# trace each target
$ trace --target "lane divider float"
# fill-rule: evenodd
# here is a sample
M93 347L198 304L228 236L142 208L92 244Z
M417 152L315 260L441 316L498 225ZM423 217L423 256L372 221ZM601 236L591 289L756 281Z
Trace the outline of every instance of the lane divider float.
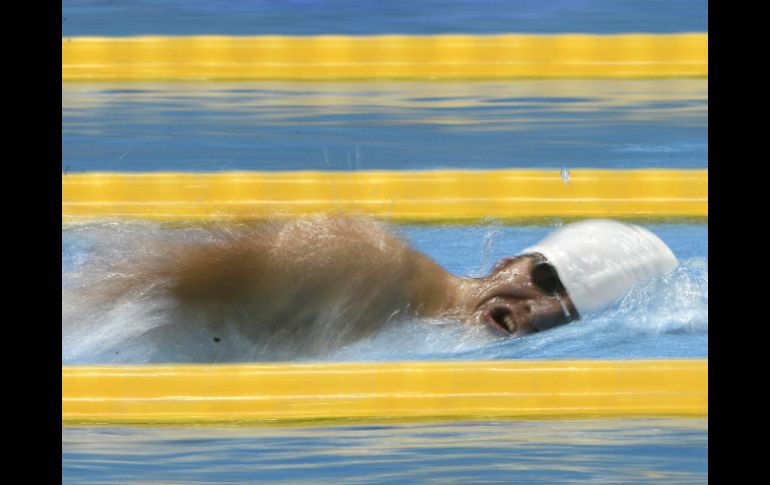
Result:
M486 35L268 36L184 36L82 37L62 38L62 81L182 81L269 80L306 81L337 80L410 80L550 78L627 78L708 77L708 33L678 33L674 34L618 34L614 35L572 34L535 35L523 34Z
M106 218L126 218L168 222L230 219L245 220L294 217L322 213L357 213L399 222L476 222L491 219L507 222L560 218L608 217L629 219L708 218L708 170L679 170L657 169L624 170L575 169L568 172L556 170L507 169L503 170L476 170L313 172L126 173L91 173L62 175L62 215L64 223Z
M64 424L132 424L281 423L293 421L322 421L394 419L470 419L671 416L704 417L708 415L708 359L689 360L639 360L487 361L272 364L103 366L62 368L62 420Z

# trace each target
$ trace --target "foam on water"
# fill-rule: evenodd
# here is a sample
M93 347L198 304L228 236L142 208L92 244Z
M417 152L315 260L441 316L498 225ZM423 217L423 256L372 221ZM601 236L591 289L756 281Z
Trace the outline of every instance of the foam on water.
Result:
M68 227L63 233L62 278L62 364L113 363L220 362L295 360L503 359L508 358L566 358L707 357L708 329L708 258L685 250L678 251L689 255L674 272L653 279L635 288L615 305L566 326L520 338L501 336L484 326L462 325L455 321L436 319L393 320L372 337L343 346L330 346L327 352L306 356L272 346L270 340L256 344L240 336L237 325L224 325L215 332L193 315L180 316L171 300L151 285L122 295L114 301L100 302L89 298L87 289L100 286L115 276L113 268L133 259L152 256L147 241L163 239L204 240L211 237L211 232L200 228L165 228L157 224L108 222ZM434 250L421 249L456 273L475 276L486 271L500 252L510 254L550 231L547 227L510 228L493 225L483 227L406 227L404 233L418 246L431 246ZM452 259L458 252L467 254L468 248L458 248L458 244L475 247L475 258L464 258L461 269ZM683 237L668 239L676 253ZM464 243L458 243L457 232L465 232ZM694 241L684 241L688 249ZM238 319L238 313L227 318Z

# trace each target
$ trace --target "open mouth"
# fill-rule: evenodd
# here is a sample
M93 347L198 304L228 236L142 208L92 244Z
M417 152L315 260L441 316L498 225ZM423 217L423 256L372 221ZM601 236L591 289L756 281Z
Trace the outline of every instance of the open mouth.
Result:
M517 329L513 317L513 313L509 307L499 305L491 308L492 309L486 311L484 315L487 321L495 328L503 331L509 334L515 333Z

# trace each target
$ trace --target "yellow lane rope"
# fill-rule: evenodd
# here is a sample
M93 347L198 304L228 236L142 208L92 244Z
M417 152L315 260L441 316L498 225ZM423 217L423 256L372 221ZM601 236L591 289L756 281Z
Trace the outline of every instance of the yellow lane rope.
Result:
M348 80L443 79L707 77L708 73L708 33L686 33L681 34L630 34L608 35L574 34L539 35L445 35L423 36L395 35L367 36L252 36L248 37L214 36L170 37L154 36L126 37L84 37L62 38L62 81L160 81L183 80Z
M563 172L554 170L506 169L501 170L371 171L347 172L229 172L207 173L94 173L62 175L62 214L64 223L100 218L130 218L168 222L225 219L256 219L290 217L322 213L357 213L402 222L476 222L486 219L517 221L545 218L611 217L616 218L708 218L708 171L655 169L627 170L577 169Z
M62 367L62 421L66 424L198 423L237 422L245 423L308 420L436 418L549 418L636 416L708 416L708 360L686 360L599 361L593 360L561 361L481 361L279 364L195 365L97 367Z

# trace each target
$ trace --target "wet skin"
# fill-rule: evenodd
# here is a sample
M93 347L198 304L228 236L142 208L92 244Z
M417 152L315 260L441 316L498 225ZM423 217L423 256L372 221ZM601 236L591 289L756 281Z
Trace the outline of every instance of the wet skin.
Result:
M505 333L523 335L548 329L568 323L578 318L577 312L554 270L541 254L529 254L500 260L487 277L463 282L470 288L470 302L465 308L471 312L470 320L474 322L483 322Z

